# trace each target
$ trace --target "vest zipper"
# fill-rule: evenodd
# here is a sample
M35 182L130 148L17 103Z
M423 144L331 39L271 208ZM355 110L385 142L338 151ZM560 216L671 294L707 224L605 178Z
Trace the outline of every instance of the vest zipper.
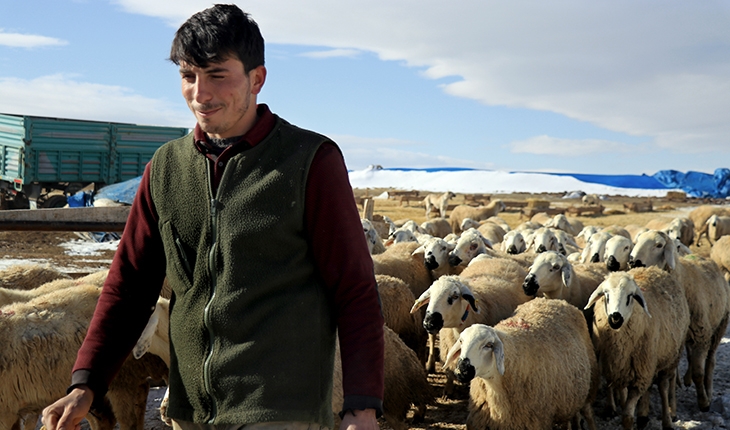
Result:
M209 419L207 424L213 424L217 415L217 407L213 393L210 371L211 362L213 354L214 340L214 335L210 312L210 308L216 294L217 276L215 261L215 257L217 246L217 212L218 202L213 192L212 183L213 179L211 174L210 161L206 163L207 169L209 190L211 198L210 203L211 235L211 246L208 258L208 266L211 278L211 295L204 309L204 323L208 331L209 339L209 351L204 363L203 369L204 387L211 401L212 406Z

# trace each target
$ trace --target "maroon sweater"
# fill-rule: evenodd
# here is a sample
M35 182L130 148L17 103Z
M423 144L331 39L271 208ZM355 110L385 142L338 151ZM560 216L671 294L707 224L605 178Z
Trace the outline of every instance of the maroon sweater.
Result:
M383 383L383 319L370 257L343 158L336 145L325 143L318 150L311 164L305 196L305 222L313 258L325 285L330 289L338 326L343 372L344 410L374 408L382 413ZM95 392L95 398L100 398L141 334L159 294L166 269L165 256L158 227L158 219L149 189L149 164L144 173L117 250L86 337L78 353L72 377L72 386L87 385ZM195 133L196 148L215 161L214 186L218 184L228 160L234 155L259 143L272 131L276 118L265 105L259 105L257 111L259 119L240 141L227 148L219 155L206 143L204 134L197 125Z

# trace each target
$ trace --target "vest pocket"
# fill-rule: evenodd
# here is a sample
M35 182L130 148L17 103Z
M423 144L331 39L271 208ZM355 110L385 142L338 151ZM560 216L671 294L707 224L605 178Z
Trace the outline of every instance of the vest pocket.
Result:
M167 261L168 266L172 268L177 276L182 282L186 291L192 285L192 281L194 270L194 258L191 258L191 253L188 247L182 239L177 231L169 221L163 224L161 230L163 241L166 247Z

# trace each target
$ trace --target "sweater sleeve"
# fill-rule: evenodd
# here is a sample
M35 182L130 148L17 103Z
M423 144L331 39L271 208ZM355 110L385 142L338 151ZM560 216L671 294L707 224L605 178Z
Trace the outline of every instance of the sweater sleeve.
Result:
M335 309L343 368L344 411L373 408L382 413L384 362L383 318L374 275L372 258L368 250L360 218L342 155L334 144L325 143L318 150L311 165L307 182L305 206L306 224L316 265L325 284L331 291Z
M157 217L150 193L150 164L145 170L137 193L133 202L127 222L83 344L79 350L73 370L71 388L80 385L87 385L94 391L96 400L100 400L114 377L136 343L154 308L164 280L166 264L162 242L157 225Z

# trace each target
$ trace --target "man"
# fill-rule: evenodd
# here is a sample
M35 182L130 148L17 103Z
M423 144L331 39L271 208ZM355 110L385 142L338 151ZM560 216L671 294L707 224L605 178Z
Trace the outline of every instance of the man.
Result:
M180 67L182 93L197 121L194 133L160 147L147 167L85 341L79 350L68 395L43 410L43 422L48 430L76 428L95 401L101 401L110 381L136 342L151 313L165 276L173 290L170 314L171 365L169 415L178 429L281 429L332 428L331 394L335 336L340 338L345 402L341 428L376 430L376 418L382 411L383 373L383 321L370 258L342 156L334 143L320 135L295 127L271 113L266 105L257 105L257 97L265 81L264 44L256 23L234 5L218 5L193 15L176 33L169 59Z

